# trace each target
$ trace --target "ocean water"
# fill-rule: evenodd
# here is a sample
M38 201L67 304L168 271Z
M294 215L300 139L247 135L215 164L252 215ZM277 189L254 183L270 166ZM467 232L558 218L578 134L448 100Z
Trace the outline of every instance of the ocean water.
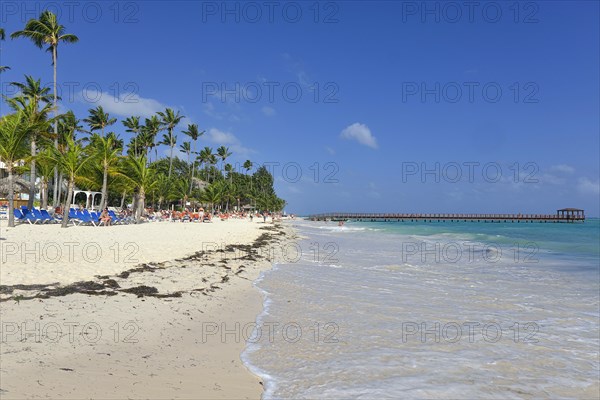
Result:
M295 398L378 398L599 398L600 323L600 224L597 218L583 224L387 223L348 223L341 228L335 223L300 221L292 222L303 238L284 248L272 270L263 274L254 284L264 293L264 311L259 316L242 358L250 369L263 378L266 399Z

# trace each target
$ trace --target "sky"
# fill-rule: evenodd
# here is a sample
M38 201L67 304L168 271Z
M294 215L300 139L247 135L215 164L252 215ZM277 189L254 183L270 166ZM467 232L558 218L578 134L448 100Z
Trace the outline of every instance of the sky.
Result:
M196 123L205 133L198 146L229 146L234 164L250 159L256 166L265 165L274 175L277 194L288 201L286 211L302 215L323 212L442 212L553 213L561 207L584 208L588 216L600 216L600 122L599 1L484 2L345 1L337 2L220 2L164 1L40 2L3 1L0 5L0 24L8 34L24 27L25 22L46 8L55 12L68 32L78 35L80 42L59 46L58 77L63 110L72 109L79 118L86 118L88 109L100 105L119 121L111 129L128 139L120 120L132 115L149 116L170 106L186 116L176 132L184 131L188 123ZM0 64L12 67L0 76L2 95L15 95L10 81L23 81L25 73L52 85L51 57L25 39L8 39L1 43ZM8 114L6 103L1 104L0 114ZM178 132L179 145L187 138ZM169 149L162 147L159 154L166 156Z

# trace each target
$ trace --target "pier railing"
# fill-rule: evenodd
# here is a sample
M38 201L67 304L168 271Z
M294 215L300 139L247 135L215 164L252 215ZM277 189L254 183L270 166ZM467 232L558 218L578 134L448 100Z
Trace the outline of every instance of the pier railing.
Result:
M361 221L413 221L436 222L468 222L466 221L475 222L582 222L586 219L584 215L569 216L553 214L459 214L437 213L428 214L416 213L349 213L338 212L332 213L315 214L308 216L308 220L319 221L331 220L336 221L352 220Z

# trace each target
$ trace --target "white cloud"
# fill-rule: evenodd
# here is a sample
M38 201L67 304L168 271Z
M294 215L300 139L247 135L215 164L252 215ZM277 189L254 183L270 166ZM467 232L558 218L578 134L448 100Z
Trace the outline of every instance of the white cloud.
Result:
M222 131L216 128L210 128L207 133L204 137L210 142L216 145L223 145L229 147L235 153L245 155L252 153L255 153L255 150L245 147L242 145L240 140L233 134L229 132Z
M549 174L545 173L547 174L542 174L539 179L540 183L546 183L556 185L561 185L566 183L566 179L552 174ZM536 179L534 176L532 179Z
M377 150L378 146L376 139L372 134L369 128L365 124L361 124L357 122L347 127L341 132L340 137L344 139L351 140L355 140L361 144L372 148Z
M550 170L560 172L571 174L572 173L575 171L575 168L571 166L564 164L558 164L560 165L555 165L551 167L550 166Z
M579 178L578 181L577 187L578 191L584 194L600 195L600 181L595 181L595 182L588 178L584 177L583 178Z
M116 97L106 92L96 92L87 90L80 93L79 100L83 102L92 103L96 106L102 106L106 112L126 117L134 115L140 116L146 118L152 116L158 111L162 111L169 106L154 99L141 97L137 95L133 95L129 93ZM178 107L170 107L176 109Z
M267 106L263 106L261 109L262 113L266 116L268 117L273 116L277 113L276 112L274 108Z

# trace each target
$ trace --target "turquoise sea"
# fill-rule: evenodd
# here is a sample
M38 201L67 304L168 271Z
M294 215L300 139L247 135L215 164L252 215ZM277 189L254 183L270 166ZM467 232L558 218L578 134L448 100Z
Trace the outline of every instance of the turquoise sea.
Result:
M263 333L249 340L243 358L248 367L263 378L266 398L595 398L599 395L600 303L600 220L589 219L583 224L446 223L378 223L350 222L341 228L334 222L291 221L302 238L282 250L273 269L263 274L255 284L264 294L264 310L256 321Z

